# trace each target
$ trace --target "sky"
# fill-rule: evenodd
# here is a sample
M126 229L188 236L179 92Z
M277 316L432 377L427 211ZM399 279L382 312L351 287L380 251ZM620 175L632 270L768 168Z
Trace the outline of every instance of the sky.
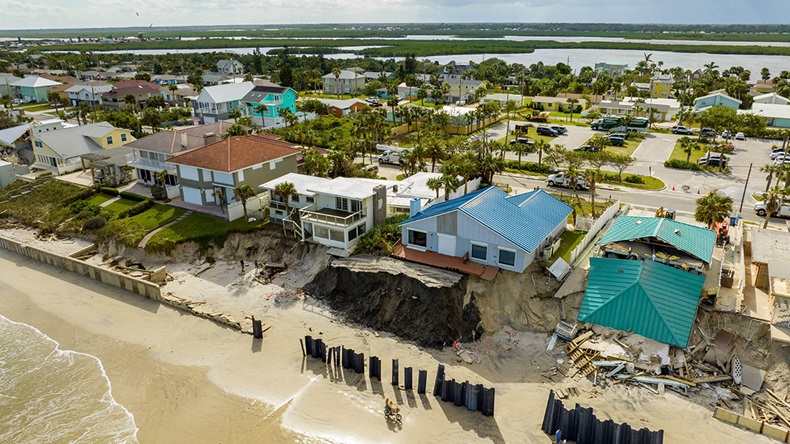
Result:
M786 23L790 12L790 1L786 0L427 0L127 0L0 0L0 30L55 28L95 28L141 26L177 26L200 25L329 23L521 22L650 23L757 24Z

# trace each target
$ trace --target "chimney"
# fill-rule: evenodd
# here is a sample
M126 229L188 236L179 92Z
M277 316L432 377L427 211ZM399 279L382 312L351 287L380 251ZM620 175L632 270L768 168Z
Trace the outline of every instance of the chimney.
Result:
M218 135L213 132L210 132L203 135L204 142L204 146L207 145L217 142L221 140L221 136Z
M181 143L182 147L187 148L188 148L188 137L186 133L182 132L181 135Z
M383 185L378 185L373 188L374 195L373 224L378 225L382 224L386 221L387 215L387 202L386 187Z
M410 210L409 214L411 218L421 211L421 200L419 197L415 197L411 199L410 204Z

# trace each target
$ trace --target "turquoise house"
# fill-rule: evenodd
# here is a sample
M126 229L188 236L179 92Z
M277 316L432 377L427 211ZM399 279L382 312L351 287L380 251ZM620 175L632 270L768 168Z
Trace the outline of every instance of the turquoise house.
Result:
M718 90L704 96L699 97L694 100L694 112L699 113L713 106L724 106L736 110L738 110L742 102L728 95L722 90Z
M261 118L264 127L266 119L275 119L279 118L282 110L289 109L291 113L296 114L296 101L297 95L296 91L289 87L275 86L256 86L242 98L240 107L244 115L250 116L255 120L255 118ZM264 105L267 109L262 112L258 110L259 105Z
M29 76L10 84L15 90L17 97L27 102L47 102L48 100L47 95L48 89L54 86L61 85L61 83L38 76Z

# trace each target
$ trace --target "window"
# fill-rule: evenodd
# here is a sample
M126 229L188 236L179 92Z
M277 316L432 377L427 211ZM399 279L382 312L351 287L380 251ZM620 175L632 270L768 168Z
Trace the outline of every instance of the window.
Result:
M330 240L337 242L345 242L345 236L343 231L337 230L331 230L330 228L329 232L330 236Z
M487 260L487 245L481 244L472 243L471 250L471 257L478 260L485 261Z
M314 233L314 236L319 238L328 239L329 237L329 232L328 228L317 226L316 225Z
M299 195L292 195L291 197L291 201L295 203L299 203L300 200Z
M425 232L408 229L408 244L421 247L427 247L427 233Z
M339 197L336 197L336 208L337 210L348 211L348 199Z
M107 135L106 140L107 145L112 145L113 143L113 138L112 136L108 136Z
M35 141L35 146L39 148L42 148L43 146L42 142L38 140Z
M515 261L516 255L514 251L505 249L499 248L498 256L498 260L499 264L509 266L515 266Z
M312 196L306 196L306 202L309 203L314 203L314 197Z
M121 136L121 140L122 142L126 142L127 140L127 135L124 133L122 133Z

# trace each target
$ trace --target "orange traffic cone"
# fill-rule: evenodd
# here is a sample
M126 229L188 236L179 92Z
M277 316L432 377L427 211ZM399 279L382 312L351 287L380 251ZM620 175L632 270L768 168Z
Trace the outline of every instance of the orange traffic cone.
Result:
M675 191L675 186L673 186L672 189L672 191Z
M697 194L699 195L700 194L700 190L698 187L698 191Z

